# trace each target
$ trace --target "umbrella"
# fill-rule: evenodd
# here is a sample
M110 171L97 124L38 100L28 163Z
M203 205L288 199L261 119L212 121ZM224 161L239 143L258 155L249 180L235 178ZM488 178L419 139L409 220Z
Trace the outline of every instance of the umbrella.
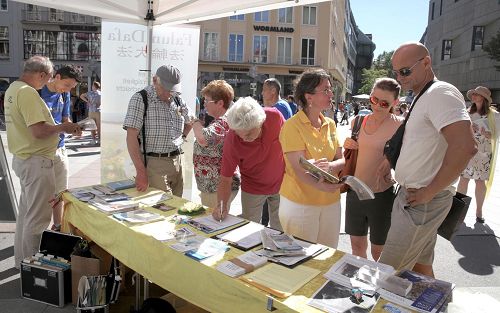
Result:
M371 97L370 96L366 94L359 94L361 95L357 95L353 96L353 98L367 100Z

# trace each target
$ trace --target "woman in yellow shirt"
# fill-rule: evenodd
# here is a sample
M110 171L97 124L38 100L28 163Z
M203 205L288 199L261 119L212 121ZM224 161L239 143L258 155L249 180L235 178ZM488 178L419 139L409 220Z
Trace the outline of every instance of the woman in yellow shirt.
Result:
M345 163L339 143L334 120L324 116L321 112L329 108L333 97L330 77L324 69L312 69L303 73L298 80L294 96L300 109L296 115L286 121L280 133L280 141L285 157L285 173L280 192L279 216L283 230L287 233L312 242L316 242L336 248L338 243L341 217L339 189L341 185L327 183L322 179L318 180L309 175L298 163L301 156L307 159L314 159L314 163L320 168L336 174L342 169Z

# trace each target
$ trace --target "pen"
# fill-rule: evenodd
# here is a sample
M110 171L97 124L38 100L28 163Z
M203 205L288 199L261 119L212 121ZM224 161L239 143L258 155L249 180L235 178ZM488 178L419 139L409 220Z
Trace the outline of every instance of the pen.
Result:
M220 206L220 213L219 222L222 222L223 206L223 202L221 199Z

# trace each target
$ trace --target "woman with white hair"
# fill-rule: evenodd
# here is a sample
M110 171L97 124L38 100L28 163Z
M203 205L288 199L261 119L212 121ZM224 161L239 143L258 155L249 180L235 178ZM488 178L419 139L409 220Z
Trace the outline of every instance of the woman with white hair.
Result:
M475 182L476 214L476 222L481 223L485 222L482 212L483 204L488 191L491 186L493 178L497 152L499 131L500 131L500 114L490 106L492 101L490 89L479 85L478 87L467 92L467 96L472 102L469 112L475 139L478 145L478 151L474 157L470 160L466 168L461 175L457 189L458 192L466 194L469 182L472 178Z
M228 202L230 198L232 178L237 166L239 167L241 178L241 189L242 217L255 222L260 223L263 203L267 201L270 215L270 227L277 229L281 229L278 216L279 198L279 190L282 182L284 171L284 165L283 154L279 140L279 134L284 121L282 114L276 108L262 108L257 101L250 97L240 99L230 107L227 113L227 120L230 129L226 137L223 150L222 163L219 183L217 191L218 206L222 205L222 217L220 210L214 210L213 217L218 220L226 217L229 210Z

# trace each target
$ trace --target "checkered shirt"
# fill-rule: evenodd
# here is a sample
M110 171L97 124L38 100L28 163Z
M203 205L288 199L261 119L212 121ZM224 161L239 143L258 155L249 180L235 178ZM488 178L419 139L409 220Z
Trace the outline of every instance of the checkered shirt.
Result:
M145 121L146 139L146 152L163 153L171 152L181 148L181 146L174 144L174 141L182 136L185 122L190 120L191 112L183 99L179 97L180 101L180 106L178 106L173 99L168 103L159 99L153 86L149 86L144 89L147 91L148 107ZM142 142L142 133L144 105L142 97L139 93L135 93L130 100L127 112L123 126L124 129L131 128L139 129L139 137Z

